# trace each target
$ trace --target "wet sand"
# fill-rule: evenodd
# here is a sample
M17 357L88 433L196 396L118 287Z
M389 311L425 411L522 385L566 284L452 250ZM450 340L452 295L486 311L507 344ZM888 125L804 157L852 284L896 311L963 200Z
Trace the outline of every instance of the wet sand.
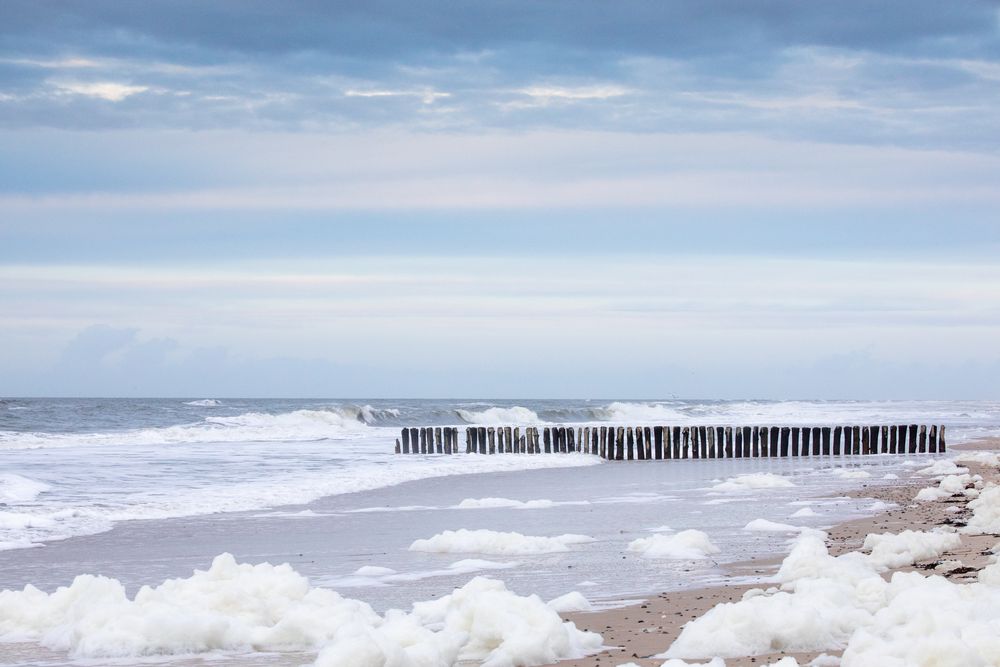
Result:
M650 657L666 650L677 637L685 623L702 615L717 604L738 601L748 589L769 586L765 583L722 585L657 594L638 604L603 611L566 614L578 627L601 633L608 648L598 654L557 663L561 667L607 667L633 662L644 667L658 667L664 660ZM828 530L828 546L832 556L858 550L869 533L896 533L907 529L925 531L942 525L963 526L968 514L966 498L917 503L913 499L919 490L934 483L931 477L900 478L898 484L864 488L850 494L894 503L898 506L876 516L845 522ZM962 535L962 546L947 552L932 562L920 562L905 570L932 571L953 581L964 583L975 580L979 569L988 564L987 550L997 543L998 535ZM783 558L776 557L726 566L726 576L736 582L751 576L767 578L775 574ZM809 662L819 654L775 652L770 654L726 659L726 667L767 665L789 654L801 664ZM974 441L949 450L952 454L963 451L1000 449L1000 437ZM972 473L982 475L984 483L1000 483L1000 470L974 463L962 462ZM839 655L840 651L829 651L829 655ZM894 570L883 575L889 578ZM961 561L959 565L946 561ZM959 511L948 511L957 506Z

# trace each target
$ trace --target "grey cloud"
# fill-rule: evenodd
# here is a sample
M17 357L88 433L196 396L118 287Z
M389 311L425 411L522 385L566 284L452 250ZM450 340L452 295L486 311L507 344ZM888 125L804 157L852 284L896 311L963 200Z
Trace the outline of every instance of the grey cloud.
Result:
M996 29L999 6L993 2L907 2L865 3L735 2L566 2L378 2L333 3L179 2L5 3L0 24L5 62L0 72L0 124L10 127L44 126L89 129L133 127L218 128L348 131L361 127L404 125L426 131L553 127L688 131L736 130L837 141L942 146L966 144L996 149L997 122L982 111L998 105L996 86L955 63L972 58L994 67L1000 54ZM602 86L622 88L623 94L606 98L566 97L544 100L525 94L525 89L543 87L570 89ZM67 83L87 86L109 82L145 88L116 101L59 88ZM843 100L841 108L810 108L794 101L812 96ZM66 57L90 58L97 66L61 68L52 65ZM762 104L739 104L738 98L756 97ZM393 94L353 96L348 91Z

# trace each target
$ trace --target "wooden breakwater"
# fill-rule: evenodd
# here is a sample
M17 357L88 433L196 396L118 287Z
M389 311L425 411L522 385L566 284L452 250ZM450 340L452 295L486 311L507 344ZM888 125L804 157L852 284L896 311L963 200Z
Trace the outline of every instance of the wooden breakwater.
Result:
M892 454L939 453L946 451L945 425L908 425L832 426L813 427L801 426L575 426L520 427L516 426L470 426L465 428L464 453L493 454L585 453L611 460L650 460ZM397 454L456 454L461 452L460 431L458 427L404 427L395 444Z

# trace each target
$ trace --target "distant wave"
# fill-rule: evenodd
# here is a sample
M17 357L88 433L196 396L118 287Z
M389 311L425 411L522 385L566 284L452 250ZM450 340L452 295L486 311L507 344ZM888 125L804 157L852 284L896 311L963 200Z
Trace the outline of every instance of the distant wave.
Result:
M315 410L303 410L274 414L259 412L249 412L233 416L210 416L198 423L165 427L93 433L60 433L0 431L0 448L31 448L134 444L139 445L185 443L268 441L312 441L330 439L343 439L365 435L368 429L367 419L376 420L377 416L368 406L358 407L350 406Z
M456 408L455 412L462 421L472 424L512 424L516 423L527 424L544 423L535 412L527 408L519 406L511 407L493 407L480 411L474 411Z
M640 403L614 402L604 406L591 408L591 413L596 420L617 422L632 421L663 421L667 420L680 421L689 421L689 416L673 407L665 404L657 403Z
M203 399L199 400L195 400L189 401L184 403L184 405L204 407L214 407L223 406L222 402L216 399Z

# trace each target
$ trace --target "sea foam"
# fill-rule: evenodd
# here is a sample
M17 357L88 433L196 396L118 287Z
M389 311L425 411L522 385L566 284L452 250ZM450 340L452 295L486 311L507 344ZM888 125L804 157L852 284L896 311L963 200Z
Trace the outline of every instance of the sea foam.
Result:
M439 553L476 553L496 555L529 555L565 552L572 546L595 541L592 537L576 534L565 534L552 537L524 535L516 532L502 532L483 529L475 530L460 529L445 531L427 539L418 539L410 545L409 550Z
M412 611L390 610L382 617L364 602L343 597L332 590L314 587L288 565L240 564L229 554L218 555L207 571L197 571L189 578L168 580L156 587L142 587L131 600L118 580L92 575L79 575L71 585L48 594L30 586L21 591L0 591L0 641L33 641L52 649L68 651L73 658L113 658L196 654L214 651L246 652L319 650L316 667L399 665L446 666L461 661L476 661L488 666L536 665L579 656L597 649L603 642L598 634L578 630L536 596L517 596L501 582L480 577L434 601L414 603Z

